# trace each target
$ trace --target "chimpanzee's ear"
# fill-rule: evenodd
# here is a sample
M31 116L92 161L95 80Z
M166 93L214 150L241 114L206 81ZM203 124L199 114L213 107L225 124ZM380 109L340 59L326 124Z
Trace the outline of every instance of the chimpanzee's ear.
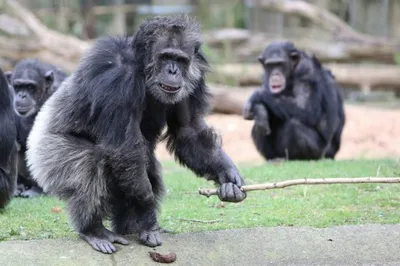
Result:
M52 70L50 70L45 73L46 88L48 89L52 86L54 79L54 74Z
M11 85L11 83L12 71L7 71L4 73L5 77L10 85Z
M261 55L259 57L258 55L258 60L263 66L264 64L264 60L265 60L263 56Z
M289 55L291 60L292 60L293 64L293 68L295 68L299 62L300 60L300 54L298 50L292 50Z

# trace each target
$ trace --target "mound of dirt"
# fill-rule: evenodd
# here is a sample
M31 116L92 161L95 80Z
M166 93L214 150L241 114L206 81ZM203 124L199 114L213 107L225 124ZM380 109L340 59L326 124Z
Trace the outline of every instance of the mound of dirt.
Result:
M336 159L367 158L400 158L400 110L371 108L371 107L345 105L346 117L346 122L342 138L341 148L337 155ZM215 128L222 136L224 149L232 158L236 162L244 162L249 161L253 162L258 161L262 162L263 158L259 155L251 139L250 134L253 122L244 120L242 117L233 115L223 115L213 114L206 118L207 123ZM157 150L158 158L162 160L165 159L173 159L166 150L164 143L160 143Z

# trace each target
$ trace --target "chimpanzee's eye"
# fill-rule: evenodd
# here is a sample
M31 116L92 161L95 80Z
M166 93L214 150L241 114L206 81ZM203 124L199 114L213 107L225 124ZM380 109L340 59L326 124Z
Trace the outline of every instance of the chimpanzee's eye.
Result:
M194 54L197 54L199 52L201 45L199 44L195 46L194 50Z
M27 90L31 91L29 92L34 92L34 88L35 89L33 85L28 85L27 88Z
M188 64L189 63L189 59L185 57L179 57L175 60L180 64Z

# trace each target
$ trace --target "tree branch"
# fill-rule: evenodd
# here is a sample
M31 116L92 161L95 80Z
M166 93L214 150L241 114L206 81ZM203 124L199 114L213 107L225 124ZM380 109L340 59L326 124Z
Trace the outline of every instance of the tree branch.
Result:
M302 179L297 179L278 182L252 185L242 186L241 190L245 192L251 191L272 189L283 188L291 186L300 185L311 185L342 184L349 184L372 183L400 183L400 177L362 177L360 178L330 178L310 179L306 178ZM209 197L213 195L217 195L217 189L199 189L199 194L205 196Z
M211 220L205 220L191 219L187 219L181 218L177 220L180 220L178 221L192 222L201 223L208 224L220 222L222 221L221 219Z
M356 31L344 21L334 14L325 9L319 7L313 4L300 0L292 1L270 0L259 0L259 7L277 11L288 14L295 14L307 18L317 25L318 25L330 31L337 40L381 45L380 44L386 45L387 41L381 38L377 38L369 35L360 33Z

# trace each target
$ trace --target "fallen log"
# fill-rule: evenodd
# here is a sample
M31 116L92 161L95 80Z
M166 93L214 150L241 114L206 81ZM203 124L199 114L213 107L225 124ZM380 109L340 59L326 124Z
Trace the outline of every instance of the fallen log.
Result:
M291 186L302 185L316 185L339 184L350 184L373 183L400 183L400 177L361 177L359 178L329 178L309 179L309 178L289 180L285 181L270 183L252 185L242 186L241 189L244 192L273 189L283 188ZM204 196L209 197L213 195L217 195L217 189L198 189L199 194Z
M0 15L0 30L5 36L0 36L0 57L6 58L12 61L17 61L27 57L35 57L49 63L55 64L69 72L74 70L84 52L91 45L91 41L84 41L69 35L63 34L47 27L31 12L15 0L2 0L1 7L7 14ZM356 36L355 40L362 40L362 43L353 41L328 43L323 41L317 41L305 38L298 38L290 39L300 48L312 52L323 61L352 61L368 59L383 62L393 62L395 50L390 43L378 41L370 36L357 34L352 30L342 25L340 32L345 32L347 36ZM256 57L273 39L262 34L255 34L243 29L228 28L204 33L204 41L213 48L223 47L228 41L232 47L232 53L240 60ZM310 5L306 3L297 4L302 1L284 1L283 8L288 8L287 5L291 6L291 10L298 13L302 10L301 5ZM266 8L276 8L277 2L262 1L261 5ZM9 64L3 65L4 70L9 70ZM334 30L331 26L325 23L325 27Z
M326 68L330 69L336 78L338 84L344 87L354 87L364 89L374 89L379 88L400 90L400 67L392 65L358 64L360 65L348 64L323 64ZM263 71L260 65L256 63L252 63L248 64L233 64L217 65L212 68L218 83L225 80L234 80L239 86L257 85L261 85L261 78Z
M393 47L389 46L360 45L352 43L338 42L316 39L311 36L309 37L304 36L302 37L290 36L292 37L283 39L293 42L299 49L304 50L317 56L321 62L350 62L354 63L358 62L367 61L386 63L393 64L396 52L396 51ZM238 62L251 58L255 58L273 41L280 40L280 38L273 38L265 36L261 34L253 34L246 44L239 45L233 48L233 53L237 58Z
M214 30L208 32L204 34L203 35L204 42L211 46L211 47L215 47L222 46L227 42L231 43L232 45L245 44L246 44L251 37L252 33L248 30L241 29L235 28L226 28L222 29Z
M235 97L230 93L229 89L225 88L218 87L211 85L210 88L211 97L210 99L211 111L215 113L225 114L229 114L242 115L243 105L244 105L244 101L239 99Z
M72 36L63 34L50 29L41 23L39 19L22 5L14 0L3 0L2 7L8 14L13 16L13 18L5 16L1 18L3 24L16 25L15 18L26 27L22 32L18 32L9 36L0 38L0 56L2 56L18 60L27 57L35 57L49 63L55 64L69 72L75 68L85 50L90 46L90 42L86 42ZM8 30L8 34L13 33Z

